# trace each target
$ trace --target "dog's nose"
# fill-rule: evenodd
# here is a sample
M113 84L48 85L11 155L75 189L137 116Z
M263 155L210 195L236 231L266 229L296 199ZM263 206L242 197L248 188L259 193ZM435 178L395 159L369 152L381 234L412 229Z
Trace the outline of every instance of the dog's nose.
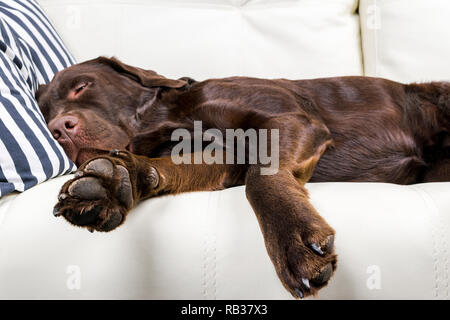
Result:
M53 136L56 140L72 135L76 129L79 123L79 119L77 117L73 116L64 116L59 118L58 118L51 121L48 125L49 128Z

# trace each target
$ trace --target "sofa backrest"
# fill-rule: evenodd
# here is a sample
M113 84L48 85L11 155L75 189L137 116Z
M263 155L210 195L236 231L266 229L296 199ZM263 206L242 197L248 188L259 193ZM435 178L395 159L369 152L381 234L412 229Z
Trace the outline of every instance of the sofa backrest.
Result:
M214 77L237 75L276 78L280 77L293 79L348 75L364 75L384 77L405 82L432 80L450 80L450 1L444 0L224 0L39 0L74 56L80 62L100 55L115 56L130 64L154 70L168 77L190 76L199 80Z
M450 80L450 0L361 0L359 10L361 18L361 29L362 33L365 71L366 75L382 77L405 82L416 81L420 82L427 81Z
M115 0L39 0L77 60L81 61L101 55L114 55L128 63L155 70L162 75L173 77L190 76L199 80L214 77L241 75L264 77L281 77L294 79L340 75L359 75L363 73L359 32L359 16L355 13L358 0L146 0L133 0L129 1Z

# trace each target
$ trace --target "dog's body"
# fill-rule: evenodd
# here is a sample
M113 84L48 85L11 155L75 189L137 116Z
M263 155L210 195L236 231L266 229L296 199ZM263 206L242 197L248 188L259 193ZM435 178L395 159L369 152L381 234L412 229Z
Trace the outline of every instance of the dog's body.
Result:
M313 294L327 283L336 266L336 256L333 251L334 230L325 222L310 204L304 185L307 181L369 181L405 184L432 181L450 181L450 84L443 82L406 85L378 78L348 77L308 80L270 80L238 77L197 82L189 78L174 80L164 78L155 73L126 65L117 60L102 57L69 68L57 74L50 84L39 89L36 96L50 129L72 159L80 166L76 177L63 186L55 212L74 224L84 226L92 230L109 231L121 224L129 210L140 200L164 194L190 191L215 190L245 184L247 196L258 218L269 255L284 286L296 297ZM262 164L174 164L169 157L175 144L170 135L177 129L194 130L194 121L202 121L203 129L256 129L279 130L279 169L274 175L261 175ZM109 155L100 150L119 149Z

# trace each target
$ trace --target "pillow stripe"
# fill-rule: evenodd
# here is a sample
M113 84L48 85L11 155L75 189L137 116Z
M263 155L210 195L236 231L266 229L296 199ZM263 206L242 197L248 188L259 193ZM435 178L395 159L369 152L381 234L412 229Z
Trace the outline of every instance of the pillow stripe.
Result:
M13 183L7 182L4 183L2 182L0 189L0 198L4 195L2 194L7 194L13 192L15 189L15 187ZM3 172L1 165L0 168L0 181L6 181L7 181L6 177ZM4 147L1 140L0 141L0 152L5 153Z
M10 51L15 52L20 54L21 58L24 63L28 68L28 75L30 80L27 79L27 83L29 84L29 87L34 93L37 89L38 85L38 81L37 77L31 77L32 74L37 75L38 73L34 68L35 62L34 64L31 58L33 55L31 52L31 48L28 47L24 40L17 38L16 41L9 41L9 39L15 39L14 35L11 32L10 28L6 24L5 26L0 18L0 27L2 27L4 31L4 36L8 37L8 42L5 41L6 45L11 47ZM38 65L39 64L38 68L42 70L44 69L39 60L37 60ZM46 82L42 78L42 83Z
M22 178L16 169L13 159L9 153L7 149L2 140L0 140L0 151L3 155L2 160L1 173L0 178L4 181L8 181L0 183L0 191L1 195L6 194L14 190L21 190L25 189ZM3 122L0 119L0 130L3 130L4 126ZM11 185L14 188L11 191Z
M28 90L20 90L14 97L19 102L16 110L10 112L13 118L26 121L26 124L21 123L18 127L22 128L29 127L31 131L30 136L38 135L37 140L31 138L27 135L28 140L30 140L43 164L44 168L52 168L52 171L46 171L46 179L53 177L68 170L70 165L68 161L64 161L64 157L62 155L64 152L59 144L55 142L55 140L47 134L46 123L37 107L36 103L33 104L33 98ZM13 87L14 85L11 80L1 75L1 79L7 87ZM20 87L18 77L14 77L16 82L16 87ZM59 169L55 168L52 164L55 164L59 162Z
M73 64L74 60L67 50L43 11L34 0L5 0L0 2L0 180L0 197L5 195L15 190L23 191L37 184L55 176L71 172L76 168L72 161L68 158L63 149L52 136L34 97L34 93L39 84L48 83L53 77L55 73Z
M5 154L10 162L6 161L6 159L2 159L2 167L6 173L6 180L14 185L15 190L22 191L26 190L27 186L30 187L38 183L38 178L32 174L32 170L29 164L26 160L26 156L20 145L19 145L9 129L2 120L0 123L0 131L3 131L2 139L4 143L2 143ZM20 171L20 175L15 174Z
M0 24L1 36L0 40L1 40L9 47L15 52L17 48L14 40L14 36L12 34L10 29L3 21L3 19L0 19ZM0 16L1 18L1 14Z
M15 89L9 89L14 87L8 78L7 73L7 68L5 65L5 57L0 57L0 68L6 72L0 74L0 85L1 93L0 102L5 107L0 110L0 117L3 121L9 132L15 132L15 136L9 135L2 136L8 150L16 151L17 148L22 149L28 157L13 157L14 161L19 167L20 173L26 167L23 163L28 161L28 167L32 168L31 173L36 176L38 182L43 181L52 175L48 170L52 165L40 142L33 131L32 127L36 130L36 125L32 123L30 117L24 111L24 106L19 99L22 93Z
M53 174L48 178L67 173L74 169L74 164L65 156L65 152L61 146L49 133L46 122L36 103L34 99L34 95L29 91L25 90L23 94L19 95L19 99L22 106L26 106L25 111L29 114L36 126L32 131L37 132L38 129L41 134L39 135L41 144L43 145L53 164L59 164L59 167L57 171L53 170ZM22 97L26 97L27 101L23 100Z
M38 85L37 78L30 75L35 74L36 74L36 72L33 66L33 65L32 61L27 57L31 57L31 53L27 46L26 45L21 39L18 39L18 46L20 59L22 60L27 71L27 76L26 81L28 85L32 92L36 92ZM43 117L40 112L39 110L39 113L42 118ZM36 106L36 107L38 111L38 107Z
M51 50L50 53L60 52L61 48L60 44L55 39L48 31L48 26L49 24L48 19L46 24L39 20L38 12L30 12L30 9L25 5L15 0L13 1L2 1L3 6L10 9L16 11L18 18L22 18L23 23L30 26L29 30L31 30L33 35L35 34L42 37ZM63 55L59 54L54 56L61 62L61 66L70 64L70 61ZM37 18L38 19L31 19L30 14ZM55 47L58 46L58 48Z
M36 78L36 82L44 84L50 82L53 76L52 72L46 64L46 63L41 62L41 59L38 52L33 48L29 46L28 46L30 54L30 57L36 67L36 72L35 74ZM17 41L19 42L22 41L26 41L19 38ZM45 61L45 57L44 59L43 61Z
M21 72L23 77L26 79L28 78L28 72L20 60L15 54L15 53L6 46L6 44L0 41L0 50L4 52L6 56L12 60L14 62Z
M47 76L50 74L54 74L59 71L62 67L62 65L56 65L57 62L54 56L50 58L51 51L42 38L38 40L34 34L38 31L34 30L30 30L27 32L34 32L32 33L26 33L28 29L27 25L22 21L18 18L10 13L9 11L4 9L0 2L0 13L3 14L6 22L9 22L12 28L12 32L16 38L22 38L32 47L32 43L35 44L37 49L32 48L33 60L37 63L43 60L47 62L44 66L41 62L37 69L41 70L45 70L45 74L44 78L46 82L50 82L50 77Z
M10 45L10 39L8 34L2 21L0 19L0 39L6 43L4 44Z
M17 77L17 74L13 74L15 75L14 80L18 87L23 87L21 86L28 85L29 90L23 90L23 95L26 95L28 99L27 107L34 111L35 115L40 119L42 125L46 126L46 123L40 110L37 104L34 100L35 100L33 92L34 92L33 87L31 84L32 80L30 76L31 72L27 71L25 67L25 71L21 71L21 73L23 77ZM27 78L25 80L25 74L27 74ZM29 61L28 59L25 61ZM37 81L32 81L35 82Z
M6 16L14 25L14 29L10 31L15 35L11 37L25 40L32 54L33 62L37 64L37 71L42 72L39 83L48 83L56 72L66 67L75 63L75 61L71 54L68 52L59 36L56 33L50 21L46 18L45 13L41 10L36 2L28 0L22 1L12 0L0 1L0 9L3 5ZM46 41L41 41L45 39L38 39L34 36L44 36ZM45 64L52 64L52 68L45 67ZM25 21L21 25L19 17ZM45 55L47 52L53 56L51 60L49 55ZM45 57L39 57L39 53L43 53ZM46 35L43 34L42 30L47 30ZM8 8L12 8L13 12L9 12ZM28 13L25 18L24 12ZM61 62L54 66L57 61ZM37 26L33 29L31 26ZM45 62L43 65L41 61Z
M75 63L75 61L71 54L67 51L64 44L61 39L56 33L55 29L50 20L46 17L44 13L34 1L5 0L4 2L12 6L20 6L19 10L23 10L26 9L27 13L35 15L39 21L37 21L42 29L45 30L47 35L51 42L58 46L57 51L56 51L64 60L66 66L71 65Z

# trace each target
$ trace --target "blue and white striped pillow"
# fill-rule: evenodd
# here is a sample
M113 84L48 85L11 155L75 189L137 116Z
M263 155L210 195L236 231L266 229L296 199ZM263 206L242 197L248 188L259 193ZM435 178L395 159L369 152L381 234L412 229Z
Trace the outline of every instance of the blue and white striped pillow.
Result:
M37 184L53 177L73 171L75 167L49 131L35 99L34 94L39 84L49 83L55 73L73 64L74 60L67 50L43 11L34 0L2 0L0 4L0 197L14 191L23 191Z

